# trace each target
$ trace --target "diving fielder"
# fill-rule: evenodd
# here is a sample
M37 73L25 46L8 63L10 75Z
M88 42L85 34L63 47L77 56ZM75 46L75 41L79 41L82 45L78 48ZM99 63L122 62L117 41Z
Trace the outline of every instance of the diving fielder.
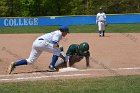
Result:
M106 21L106 14L104 13L102 8L99 8L99 13L97 13L96 19L96 23L98 26L99 33L99 37L104 36L105 36L105 26L107 26Z
M90 54L89 49L89 44L86 42L84 42L80 44L71 44L68 49L66 55L62 50L61 54L65 57L65 60L62 59L57 61L55 65L56 68L58 69L68 67L72 67L75 63L80 62L84 57L86 60L86 67L89 67L90 66L89 61Z

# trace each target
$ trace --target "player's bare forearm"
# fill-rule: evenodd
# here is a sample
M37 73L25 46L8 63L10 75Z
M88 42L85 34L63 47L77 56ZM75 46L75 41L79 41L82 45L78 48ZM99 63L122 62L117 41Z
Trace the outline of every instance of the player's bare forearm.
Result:
M90 66L90 62L89 57L90 56L86 57L86 67L89 67Z

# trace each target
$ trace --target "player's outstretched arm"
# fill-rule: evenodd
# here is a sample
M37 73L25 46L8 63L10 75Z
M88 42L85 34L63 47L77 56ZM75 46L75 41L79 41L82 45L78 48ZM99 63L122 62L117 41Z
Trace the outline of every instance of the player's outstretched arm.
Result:
M89 57L90 56L86 57L86 67L89 67L90 66L89 61Z
M89 54L85 56L86 60L86 67L90 67L90 58L89 60L90 56L90 52L87 53Z

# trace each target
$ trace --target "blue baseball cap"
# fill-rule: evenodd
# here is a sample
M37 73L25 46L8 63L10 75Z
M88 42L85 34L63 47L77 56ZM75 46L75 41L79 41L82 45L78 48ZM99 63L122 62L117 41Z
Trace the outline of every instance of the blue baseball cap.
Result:
M69 34L69 30L68 26L61 26L60 29L62 32L68 32Z

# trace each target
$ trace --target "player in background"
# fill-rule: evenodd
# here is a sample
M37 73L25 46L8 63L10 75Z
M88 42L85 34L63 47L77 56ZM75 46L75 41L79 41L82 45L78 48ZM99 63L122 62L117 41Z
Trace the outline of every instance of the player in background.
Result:
M96 23L98 26L99 34L100 38L101 36L105 36L105 26L107 25L106 20L106 14L104 13L102 8L99 8L99 13L97 13L96 19Z
M63 26L61 27L57 30L50 33L45 34L37 38L33 43L31 52L29 58L20 60L21 61L13 62L11 63L8 69L8 74L12 74L11 73L14 69L16 66L25 65L31 64L37 60L37 59L43 51L44 51L48 52L53 53L52 61L51 62L49 66L50 71L54 71L56 70L55 68L55 64L58 59L59 56L63 57L60 55L61 49L59 46L59 41L63 38L61 37L65 37L67 34L68 32L69 34L69 28L67 26Z
M62 59L57 61L55 67L58 69L68 67L72 67L75 63L80 62L84 57L86 61L86 67L89 67L90 66L89 62L90 60L89 59L90 55L89 48L89 44L86 42L84 42L80 44L71 44L68 49L66 55L62 50L61 54L65 57L65 60Z

